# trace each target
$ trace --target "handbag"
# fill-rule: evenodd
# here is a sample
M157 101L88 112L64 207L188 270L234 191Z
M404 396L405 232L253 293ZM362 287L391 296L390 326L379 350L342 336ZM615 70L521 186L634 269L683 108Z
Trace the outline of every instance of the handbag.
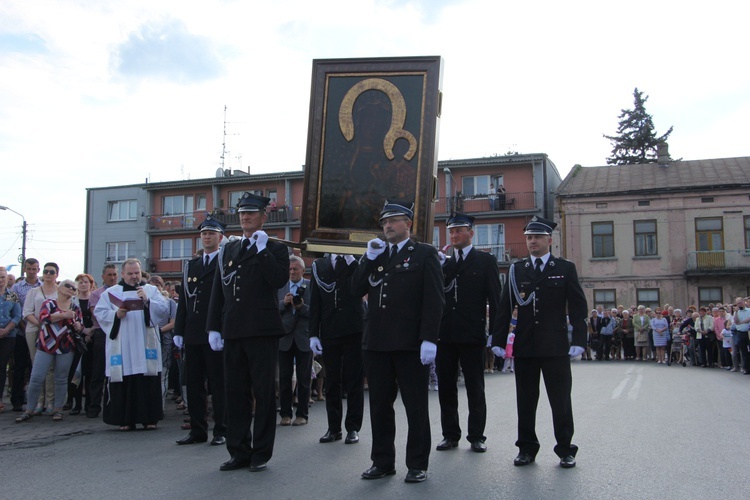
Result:
M89 351L85 340L83 336L78 332L68 327L68 333L72 339L76 349L79 353L83 354Z

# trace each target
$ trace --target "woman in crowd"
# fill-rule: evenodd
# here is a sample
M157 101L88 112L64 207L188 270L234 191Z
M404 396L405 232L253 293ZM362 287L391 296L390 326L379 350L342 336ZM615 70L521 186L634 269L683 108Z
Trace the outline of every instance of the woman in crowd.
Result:
M6 267L0 267L0 413L4 413L5 409L2 399L5 387L6 377L6 368L11 355L13 353L16 340L16 327L21 320L21 309L19 300L16 294L10 291L10 286L8 286L8 275Z
M90 382L92 366L92 350L82 353L76 350L68 377L68 397L66 406L70 411L69 415L80 415L82 408L82 398L84 389ZM96 289L96 282L90 274L79 274L75 279L77 287L77 301L81 311L84 328L82 332L88 346L91 346L93 331L93 321L89 303L90 292ZM72 382L80 362L80 376L77 385ZM89 402L87 390L87 398L84 410L88 410Z
M35 359L37 340L41 326L40 315L43 303L47 300L53 300L57 298L58 286L56 281L59 271L58 265L52 261L43 265L42 286L29 290L24 303L22 314L26 324L25 334L32 365ZM46 415L51 415L53 411L54 387L54 374L50 371L42 385L34 411L34 415L40 415L46 410ZM27 406L31 408L34 404L34 400L30 399L27 391Z
M634 335L634 342L636 353L636 360L639 361L647 359L648 355L650 322L651 318L646 313L645 307L641 305L637 309L637 314L633 317Z
M71 300L77 291L75 283L70 280L64 280L58 287L56 299L48 299L43 302L40 313L40 328L36 343L36 352L27 392L29 401L33 401L40 395L46 374L54 363L54 399L52 417L55 422L63 419L62 408L67 389L68 373L74 357L75 345L71 331L81 332L83 328L81 310L77 303ZM32 419L33 412L29 408L15 420L17 424Z
M669 330L669 323L663 316L663 312L662 310L655 311L655 317L650 322L651 329L653 333L653 340L656 351L657 364L665 364L665 348L668 342Z

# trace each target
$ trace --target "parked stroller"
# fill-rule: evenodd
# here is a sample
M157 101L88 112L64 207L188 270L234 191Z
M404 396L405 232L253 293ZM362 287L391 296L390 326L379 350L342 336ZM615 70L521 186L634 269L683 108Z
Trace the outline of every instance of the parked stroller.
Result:
M687 365L686 360L686 338L689 339L689 335L685 335L679 332L679 329L675 329L672 334L672 338L670 354L668 364L675 363L680 364L684 367Z

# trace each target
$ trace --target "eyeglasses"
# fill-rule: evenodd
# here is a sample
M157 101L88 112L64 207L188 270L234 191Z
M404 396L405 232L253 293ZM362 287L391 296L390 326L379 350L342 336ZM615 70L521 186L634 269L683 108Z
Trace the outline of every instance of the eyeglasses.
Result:
M75 293L76 291L77 293L77 289L75 286L68 283L63 284L64 287L69 289Z
M44 269L43 272L43 274L48 275L46 274L53 275L57 274L57 271L53 269Z

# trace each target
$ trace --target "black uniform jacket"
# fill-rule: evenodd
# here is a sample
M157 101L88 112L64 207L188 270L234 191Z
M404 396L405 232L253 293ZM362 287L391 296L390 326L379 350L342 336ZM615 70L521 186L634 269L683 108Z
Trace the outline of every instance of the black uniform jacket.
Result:
M325 257L313 261L313 275L311 281L311 296L309 329L310 337L318 337L323 340L329 340L362 333L364 324L363 307L361 297L354 297L351 292L351 284L354 273L358 266L358 262L354 261L348 265L337 275L329 257Z
M186 262L187 272L187 278L179 295L174 331L175 335L183 335L185 345L208 344L208 336L206 328L206 321L213 284L216 265L218 258L214 257L208 267L204 266L202 258L198 257Z
M294 342L300 351L305 352L310 352L309 339L309 317L311 290L310 289L310 281L303 278L299 286L304 287L302 307L295 310L293 306L284 304L284 298L290 291L290 285L289 281L277 291L278 309L283 322L286 334L279 342L279 351L288 351Z
M524 306L519 306L513 353L515 357L542 357L567 355L570 347L567 334L567 313L573 326L572 345L583 347L586 345L586 332L587 302L579 281L575 265L567 260L551 256L540 276L535 279L533 265L528 257L512 264L508 281L504 288L500 303L498 318L498 334L493 336L493 346L505 347L513 308L518 304L510 278L510 273L515 271L515 279L521 302L527 300L534 291L536 299Z
M387 250L372 261L364 256L354 274L353 285L353 295L360 297L367 293L369 305L367 326L363 339L363 350L394 351L404 350L419 351L423 340L436 343L444 304L443 277L436 250L431 246L409 240L390 263Z
M215 273L208 314L206 329L220 332L225 339L230 339L263 336L282 336L286 334L278 309L277 292L289 280L289 259L287 246L271 240L263 251L256 253L254 244L240 260L241 239L227 243L224 248L221 262L216 264L223 267L223 276L218 268Z
M501 293L501 288L496 258L492 254L472 249L459 266L454 258L447 259L443 269L445 289L445 305L440 328L439 343L464 343L486 346L486 331L494 332L496 328L496 316ZM487 306L489 306L489 330L486 329L487 317Z

